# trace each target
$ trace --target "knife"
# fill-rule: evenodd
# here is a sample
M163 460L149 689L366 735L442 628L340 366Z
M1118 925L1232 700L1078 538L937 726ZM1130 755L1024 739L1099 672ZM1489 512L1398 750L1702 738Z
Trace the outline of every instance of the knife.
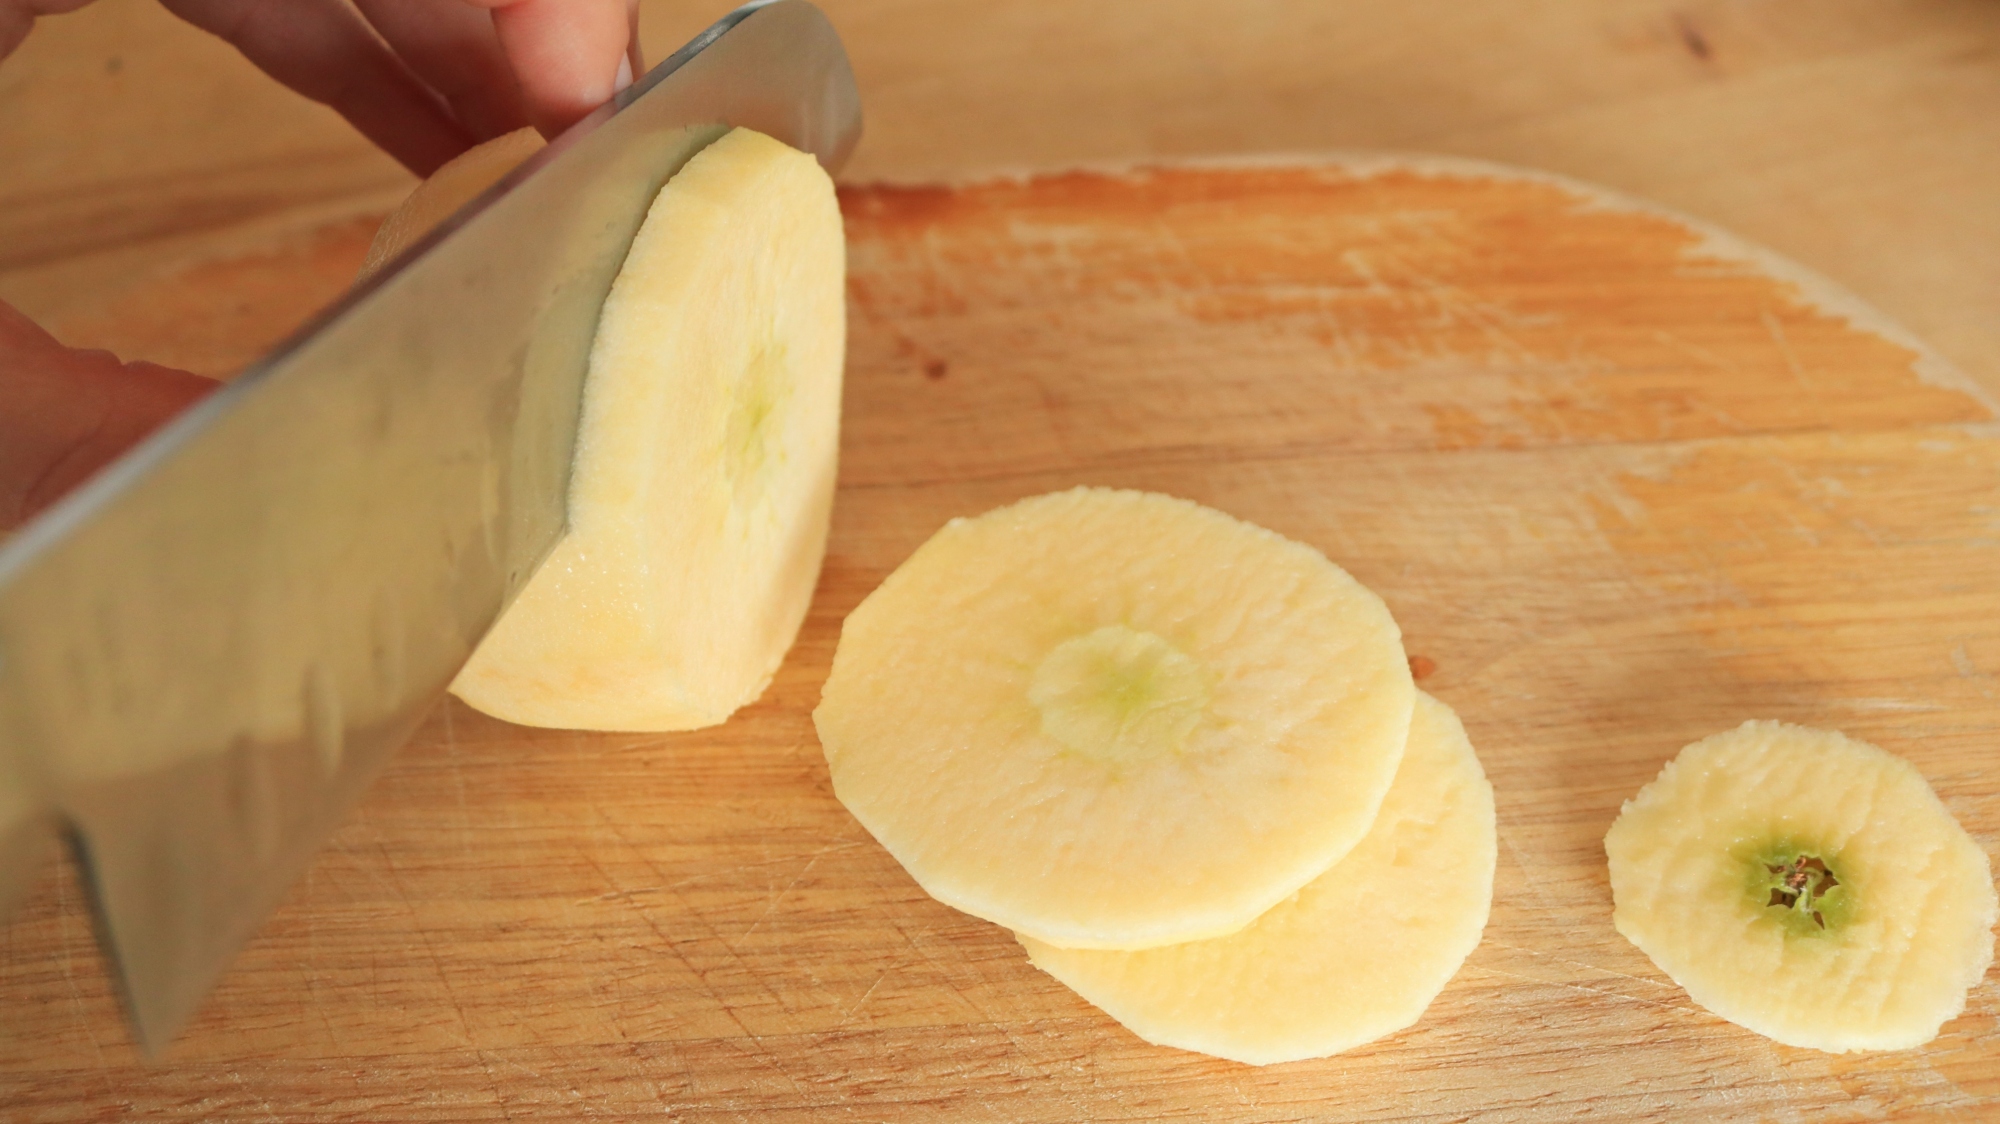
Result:
M600 307L650 202L670 175L729 126L753 127L839 168L860 136L859 98L845 52L825 16L804 0L767 0L734 10L467 206L249 370L176 419L0 546L0 910L19 895L53 824L68 828L138 1041L150 1055L169 1043L240 945L287 890L390 754L406 740L559 537L586 365Z

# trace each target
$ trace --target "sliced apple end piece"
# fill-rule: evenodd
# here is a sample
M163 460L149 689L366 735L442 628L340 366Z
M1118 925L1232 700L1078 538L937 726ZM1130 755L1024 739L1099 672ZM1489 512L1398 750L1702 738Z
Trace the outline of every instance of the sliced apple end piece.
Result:
M845 337L843 227L831 181L813 158L756 132L737 128L699 152L668 182L651 208L605 303L591 357L570 496L568 533L462 670L451 690L475 708L518 724L604 730L676 730L715 725L760 695L769 684L804 619L825 549L834 488Z

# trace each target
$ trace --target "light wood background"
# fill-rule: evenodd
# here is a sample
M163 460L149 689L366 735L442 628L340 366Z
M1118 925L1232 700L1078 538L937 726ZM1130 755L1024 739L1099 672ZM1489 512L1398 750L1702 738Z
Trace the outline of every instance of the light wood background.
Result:
M1936 1043L1905 1054L1839 1058L1776 1046L1703 1013L1611 929L1600 840L1618 806L1684 742L1753 716L1839 727L1911 758L1990 854L2000 853L2000 448L1991 399L1906 335L1723 240L1547 182L1448 166L1230 170L847 191L854 283L843 488L827 573L801 643L766 699L717 732L657 737L519 730L449 705L399 758L160 1064L135 1058L68 866L54 865L0 936L0 1116L303 1120L664 1118L690 1120L1975 1119L2000 1112L2000 987L1992 974ZM1473 959L1416 1029L1338 1059L1258 1070L1145 1046L1028 966L1009 935L929 902L832 800L808 717L844 613L945 518L1081 481L1159 489L1205 501L1317 545L1384 594L1433 672L1423 685L1462 712L1496 786L1503 843L1493 922ZM833 6L861 66L873 131L851 178L964 176L984 166L1332 143L1477 150L1467 136L1590 135L1657 156L1678 133L1763 117L1781 155L1740 168L1688 159L1650 183L1743 203L1851 154L1824 134L1857 128L1858 80L1964 143L1927 173L1883 156L1936 138L1880 121L1872 190L1835 175L1817 206L1852 206L1842 224L1800 222L1820 248L1877 244L1896 189L1964 203L1954 218L1913 202L1902 216L1932 231L1930 307L1957 293L1964 366L1979 367L1980 178L1969 90L1990 89L1991 6L1824 8L1810 25L1779 6L1654 8L1522 9L1511 18L1355 6L1353 35L1303 3L1199 33L1193 9L1100 7L1066 32L1052 8ZM0 290L73 340L227 373L343 286L402 175L138 4L52 20L0 79L0 191ZM1953 97L1882 92L1923 83L1911 57L1960 76ZM648 26L679 34L711 14L653 8ZM58 100L46 91L96 81L119 96ZM1712 75L1740 34L1744 70Z
M1178 155L1350 149L1444 152L1563 172L1683 209L1785 253L1860 293L1991 387L2000 383L2000 14L1996 0L1500 0L1472 5L1448 0L1092 0L825 0L852 53L864 95L869 130L848 179L929 179L1005 169ZM79 13L45 20L17 55L0 64L0 296L91 344L109 291L225 234L357 208L377 213L409 186L407 176L327 112L276 88L225 48L176 23L149 0L102 0ZM726 0L642 0L648 57L662 56L727 8Z

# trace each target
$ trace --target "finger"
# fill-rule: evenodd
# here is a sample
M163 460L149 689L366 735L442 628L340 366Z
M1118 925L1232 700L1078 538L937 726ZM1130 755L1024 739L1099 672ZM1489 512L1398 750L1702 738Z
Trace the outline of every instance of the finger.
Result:
M14 527L66 494L175 414L214 389L218 383L189 373L146 363L122 364L107 351L78 351L66 347L18 311L0 301L0 529Z
M375 36L356 13L339 0L161 0L179 17L232 43L259 68L291 89L340 113L363 134L418 175L426 175L474 143L471 134L453 119L442 102Z
M446 100L458 121L478 140L487 140L530 124L519 85L499 41L490 13L457 0L354 0L358 8L387 43L424 82Z
M83 6L90 0L0 0L0 59L10 54L28 35L37 16L67 13Z
M468 0L491 10L495 28L522 88L531 122L551 138L608 100L629 83L637 70L630 50L636 42L636 0Z

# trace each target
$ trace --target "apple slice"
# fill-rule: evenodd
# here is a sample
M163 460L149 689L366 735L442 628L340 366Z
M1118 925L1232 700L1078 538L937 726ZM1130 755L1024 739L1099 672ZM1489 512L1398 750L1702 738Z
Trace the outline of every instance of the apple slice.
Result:
M1396 625L1383 601L1314 549L1189 501L1150 493L1079 487L948 523L847 617L815 718L836 796L928 892L945 903L1054 946L1127 950L1218 937L1241 929L1338 862L1368 831L1402 756L1416 695Z
M1327 1056L1391 1034L1416 1022L1478 944L1489 913L1497 849L1493 793L1461 724L1449 707L1420 692L1401 765L1368 833L1337 865L1237 933L1222 938L1133 952L1062 949L1022 936L1031 961L1148 1041L1258 1065Z
M1687 746L1625 806L1605 837L1616 927L1705 1009L1783 1044L1832 1052L1908 1049L1929 1041L1958 1014L1992 962L2000 903L1987 857L1911 763L1837 732L1754 720Z
M605 301L589 365L564 538L475 653L451 689L474 708L518 724L596 730L665 731L713 726L762 693L797 634L823 557L834 489L845 334L843 226L832 183L814 158L759 133L736 128L697 154L660 190Z

